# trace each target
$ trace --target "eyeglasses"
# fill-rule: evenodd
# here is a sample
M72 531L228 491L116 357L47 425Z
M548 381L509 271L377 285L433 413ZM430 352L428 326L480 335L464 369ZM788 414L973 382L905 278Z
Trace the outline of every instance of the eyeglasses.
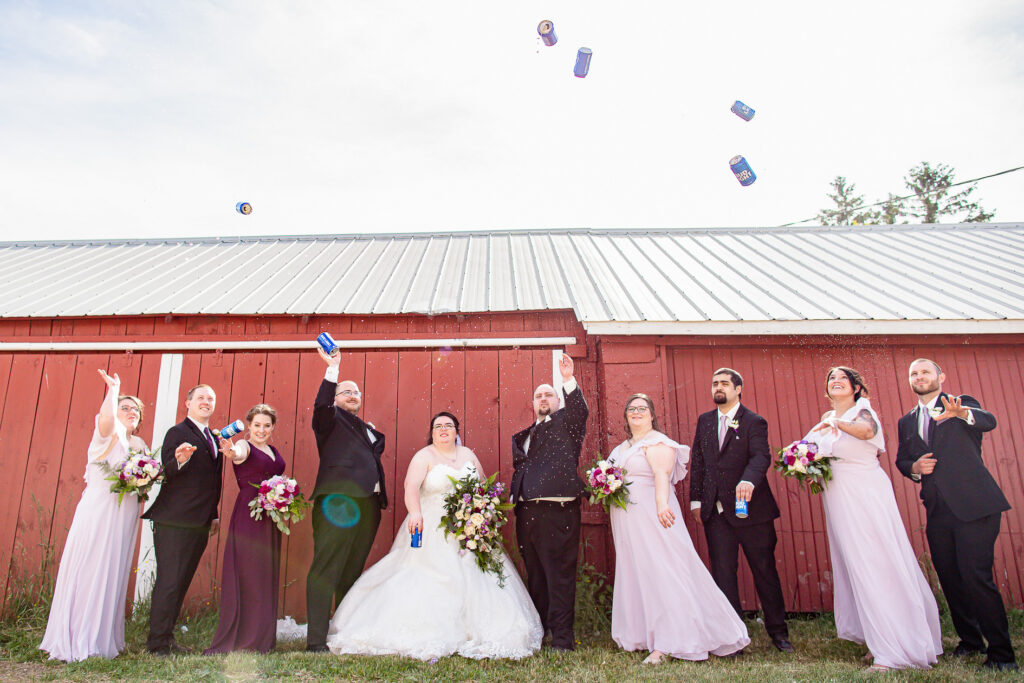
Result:
M633 413L640 414L648 412L648 406L630 406L626 408L626 413Z
M340 395L348 397L357 397L357 398L361 396L361 392L358 390L341 390L336 393L336 396Z
M126 404L119 406L119 410L126 412L134 412L137 414L141 415L141 410L137 406L133 405Z
M451 423L442 423L433 425L433 430L438 431L455 429L455 425Z

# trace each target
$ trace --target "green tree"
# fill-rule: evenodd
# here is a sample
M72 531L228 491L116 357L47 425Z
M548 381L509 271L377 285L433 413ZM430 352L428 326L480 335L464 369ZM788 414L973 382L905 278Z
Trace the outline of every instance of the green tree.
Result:
M878 212L864 208L865 201L863 196L856 193L855 184L849 183L844 176L836 176L831 184L833 191L827 194L834 204L836 208L826 208L819 211L818 218L823 225L846 225L872 223L878 220Z
M978 202L970 201L970 196L976 188L976 183L969 184L961 191L950 194L951 187L954 183L955 172L952 167L939 163L933 167L927 162L923 162L911 169L904 179L906 187L915 193L907 210L907 215L921 219L921 223L938 223L943 216L956 216L958 222L985 222L994 217L994 212L985 211Z
M896 223L898 219L907 215L905 204L903 199L896 195L889 193L887 199L880 203L879 218L879 223L892 225Z

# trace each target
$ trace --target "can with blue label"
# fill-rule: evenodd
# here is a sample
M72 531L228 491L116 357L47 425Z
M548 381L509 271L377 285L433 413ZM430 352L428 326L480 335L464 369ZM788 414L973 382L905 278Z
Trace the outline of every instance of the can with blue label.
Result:
M748 163L743 156L738 155L729 160L730 168L742 186L749 186L755 182L756 176Z
M323 331L317 338L317 342L326 354L331 355L337 353L338 348L336 343L329 333Z
M417 548L422 547L422 532L420 528L416 527L413 532L411 536L411 548Z
M236 205L236 209L239 213L244 215L248 215L252 213L252 207L250 203L246 202L238 202Z
M736 499L735 504L735 516L738 518L743 519L748 517L748 504L746 500Z
M244 423L240 420L236 420L220 430L220 437L224 439L229 439L245 429Z
M578 50L576 62L574 68L574 75L579 78L583 78L587 76L588 73L592 55L592 50L586 47L582 47Z
M755 113L755 110L742 102L737 100L734 103L731 108L732 112L744 120L749 122L753 117Z
M557 37L554 30L553 23L549 20L543 20L538 24L537 31L543 42L546 46L554 46L557 42Z

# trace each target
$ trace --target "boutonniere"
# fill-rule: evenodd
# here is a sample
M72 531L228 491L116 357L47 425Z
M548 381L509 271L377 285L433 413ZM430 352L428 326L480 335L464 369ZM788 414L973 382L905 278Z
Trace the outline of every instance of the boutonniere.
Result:
M937 406L929 408L929 413L933 420L935 419L944 412L944 408Z
M733 430L738 437L738 430L740 425L738 419L733 419L728 423L728 427Z

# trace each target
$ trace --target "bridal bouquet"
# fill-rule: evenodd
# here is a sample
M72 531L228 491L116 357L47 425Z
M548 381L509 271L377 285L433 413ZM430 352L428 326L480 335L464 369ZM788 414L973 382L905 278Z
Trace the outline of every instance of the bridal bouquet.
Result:
M156 452L150 453L144 450L129 449L128 458L120 464L112 467L107 464L106 468L111 474L104 479L112 482L110 492L118 494L118 505L121 504L125 495L133 494L143 501L147 500L149 492L154 484L164 480L162 464L158 456L160 448Z
M449 476L454 488L444 499L444 511L438 528L443 529L446 537L454 535L459 544L461 554L472 552L481 571L493 573L498 577L499 585L504 586L505 576L501 557L502 543L500 529L508 521L506 512L514 506L504 501L504 484L496 481L497 471L481 483L478 474L474 471L459 479Z
M822 492L832 478L831 460L838 459L834 456L820 454L816 443L800 440L792 443L778 452L778 458L775 464L775 470L787 477L794 477L812 493L817 494Z
M285 534L291 534L287 523L299 521L304 518L306 509L312 506L303 496L299 490L296 480L280 475L276 475L265 480L258 485L252 484L259 491L257 496L249 503L250 516L258 521L262 519L264 512L273 521L281 532Z
M629 483L625 481L625 470L612 464L606 460L598 459L586 473L586 487L591 504L600 503L608 513L612 504L625 510L629 500Z

